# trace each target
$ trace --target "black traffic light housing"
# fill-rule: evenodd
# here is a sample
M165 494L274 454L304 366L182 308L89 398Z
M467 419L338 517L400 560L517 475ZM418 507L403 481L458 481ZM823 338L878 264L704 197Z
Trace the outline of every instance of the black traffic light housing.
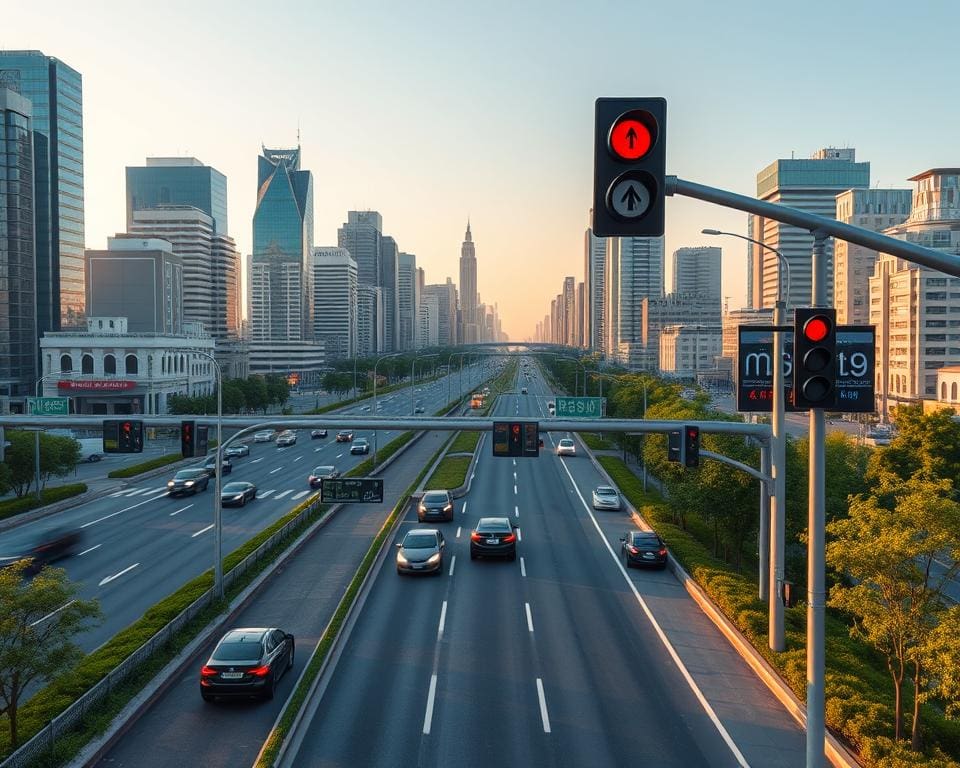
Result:
M541 443L539 435L539 426L537 422L494 422L492 443L494 456L501 457L538 457Z
M181 454L183 458L193 458L196 454L196 422L192 420L185 420L181 422L180 432L181 444Z
M836 404L837 382L837 329L835 309L819 307L804 307L795 309L794 330L793 379L793 405L796 410L834 408Z
M682 439L680 430L676 430L668 433L668 461L673 462L681 462L682 446Z
M103 420L103 449L105 453L140 453L143 449L143 420Z
M681 462L685 467L694 468L699 466L700 450L700 430L698 426L686 425L683 429L682 435L681 454Z
M663 236L664 230L666 111L666 99L659 97L641 98L597 98L595 105L595 149L593 215L592 230L597 237L642 236Z

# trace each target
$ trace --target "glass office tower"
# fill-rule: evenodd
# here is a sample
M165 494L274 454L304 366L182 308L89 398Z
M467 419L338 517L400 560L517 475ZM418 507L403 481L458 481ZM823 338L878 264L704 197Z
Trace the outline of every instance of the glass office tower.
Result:
M225 175L195 158L159 157L147 158L145 167L126 167L126 203L128 232L134 221L134 211L173 205L189 205L202 211L214 219L214 232L218 234L228 234L227 211L227 181Z
M36 306L38 335L47 331L85 328L83 146L82 91L81 75L61 61L37 51L0 51L0 86L20 94L31 102L34 164L35 199Z

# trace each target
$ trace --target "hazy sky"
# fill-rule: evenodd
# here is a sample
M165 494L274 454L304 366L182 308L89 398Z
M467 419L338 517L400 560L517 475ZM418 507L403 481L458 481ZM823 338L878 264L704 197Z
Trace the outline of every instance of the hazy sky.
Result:
M228 175L230 232L244 254L249 253L259 146L293 146L300 127L303 165L315 174L315 245L336 244L336 231L350 209L377 209L402 250L415 253L430 282L459 277L457 260L468 214L477 248L480 298L499 303L504 328L514 340L530 336L567 274L583 280L583 236L592 194L593 100L599 96L664 96L668 99L667 173L753 195L757 171L779 157L806 157L821 146L854 146L859 160L871 161L872 185L907 187L906 178L930 167L960 165L960 108L955 33L960 26L960 2L953 0L788 3L775 1L634 2L423 2L172 1L153 3L56 1L6 4L0 29L0 49L39 49L68 63L84 75L86 246L103 248L107 236L125 228L124 169L154 155L192 155ZM745 215L678 197L667 202L666 262L675 248L701 244L724 245L723 291L734 308L745 300L745 243L699 235L704 226L746 233Z

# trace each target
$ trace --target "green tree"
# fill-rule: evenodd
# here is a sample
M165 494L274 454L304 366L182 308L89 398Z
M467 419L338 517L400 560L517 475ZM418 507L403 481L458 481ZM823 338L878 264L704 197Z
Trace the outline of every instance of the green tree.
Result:
M266 394L267 404L272 405L283 406L289 398L290 386L285 376L278 374L268 374L265 378Z
M853 580L853 585L835 584L830 591L829 605L847 612L855 619L850 633L864 639L884 654L894 687L894 740L903 739L903 681L909 673L915 688L911 743L915 750L920 747L920 701L926 674L923 651L928 646L931 630L936 627L945 609L943 589L958 572L960 555L960 505L952 499L952 488L949 481L934 481L918 477L902 483L892 491L893 504L889 507L883 506L879 496L856 496L851 503L848 517L835 520L828 525L827 532L834 539L827 544L827 560L830 565ZM944 569L933 568L940 557L954 565Z
M243 381L244 394L246 406L254 412L265 411L270 401L269 401L266 383L263 377L259 376L251 376Z
M30 562L22 560L0 570L0 696L8 722L11 746L18 745L17 715L20 701L25 689L35 681L47 681L70 668L83 655L71 638L91 620L101 615L97 602L79 599L79 585L68 581L64 569L44 567L32 580L24 578Z
M80 459L81 453L80 445L74 438L55 435L40 434L40 468L41 482L44 487L51 476L64 477L75 469Z
M5 463L0 463L0 495L5 494L13 488L13 482L12 473L9 466Z
M921 405L900 405L896 410L894 421L898 432L888 447L877 450L869 463L868 480L877 484L896 488L896 480L905 481L918 474L933 480L944 478L953 480L960 477L960 423L954 421L954 411L949 409L939 410L925 414Z
M925 644L920 648L922 668L936 671L924 696L924 700L934 698L945 702L945 712L948 717L960 717L960 605L954 605L943 613L937 625L930 633Z

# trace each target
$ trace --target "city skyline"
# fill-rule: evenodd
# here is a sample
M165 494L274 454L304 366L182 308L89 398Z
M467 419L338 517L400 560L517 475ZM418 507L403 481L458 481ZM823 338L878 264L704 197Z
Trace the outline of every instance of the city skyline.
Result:
M542 18L534 8L518 9L508 30L500 24L505 8L454 5L435 10L416 2L402 12L385 9L372 20L359 8L298 9L299 24L279 41L261 39L256 5L239 2L228 20L209 9L174 2L158 15L107 3L95 9L60 6L57 25L44 24L38 13L15 6L3 47L53 55L83 75L86 247L104 248L106 237L124 228L123 169L150 156L194 156L225 173L230 183L231 232L244 256L250 253L249 225L255 202L249 157L260 146L303 146L303 163L317 174L315 245L333 245L345 210L381 210L400 246L413 251L432 282L455 275L463 221L468 215L483 236L485 269L479 275L478 293L496 300L510 338L528 338L551 297L549 286L566 274L578 274L590 195L593 99L602 95L664 95L668 100L668 173L754 195L756 174L775 158L807 157L822 146L853 146L872 163L872 186L903 188L908 178L928 168L952 165L954 106L940 120L924 122L923 142L907 142L889 115L888 93L896 92L902 114L923 114L930 93L948 85L947 53L935 48L924 62L923 89L908 66L890 67L882 79L859 81L855 92L842 86L830 35L796 35L790 26L761 29L765 44L782 58L803 61L788 92L774 69L756 66L751 41L761 30L734 7L702 4L695 23L680 9L644 9L646 58L672 64L638 78L632 59L636 46L629 4L613 3L597 10L560 6L552 35L537 34ZM846 8L815 2L807 9L813 17L823 8L830 28L848 28L843 53L855 57L923 45L930 30L960 18L960 9L944 2L917 8L892 30L881 13L868 17ZM698 232L705 226L746 233L746 215L688 200L670 199L667 205L666 252L709 244ZM139 61L144 48L181 33L184 13L196 27L219 29L202 50L187 50L162 66L121 67L117 61ZM745 305L745 249L727 248L722 292L734 307ZM337 62L330 77L314 78L309 43L319 28L325 30L326 60ZM386 69L384 53L398 28L419 52ZM89 45L109 18L113 33L109 50ZM377 94L378 114L391 114L388 139L370 107L369 94ZM672 62L675 36L693 43L681 61ZM578 46L567 46L588 23L599 32ZM816 111L802 91L817 86ZM157 93L172 93L157 111ZM497 280L510 269L517 280ZM528 126L544 126L533 138Z

